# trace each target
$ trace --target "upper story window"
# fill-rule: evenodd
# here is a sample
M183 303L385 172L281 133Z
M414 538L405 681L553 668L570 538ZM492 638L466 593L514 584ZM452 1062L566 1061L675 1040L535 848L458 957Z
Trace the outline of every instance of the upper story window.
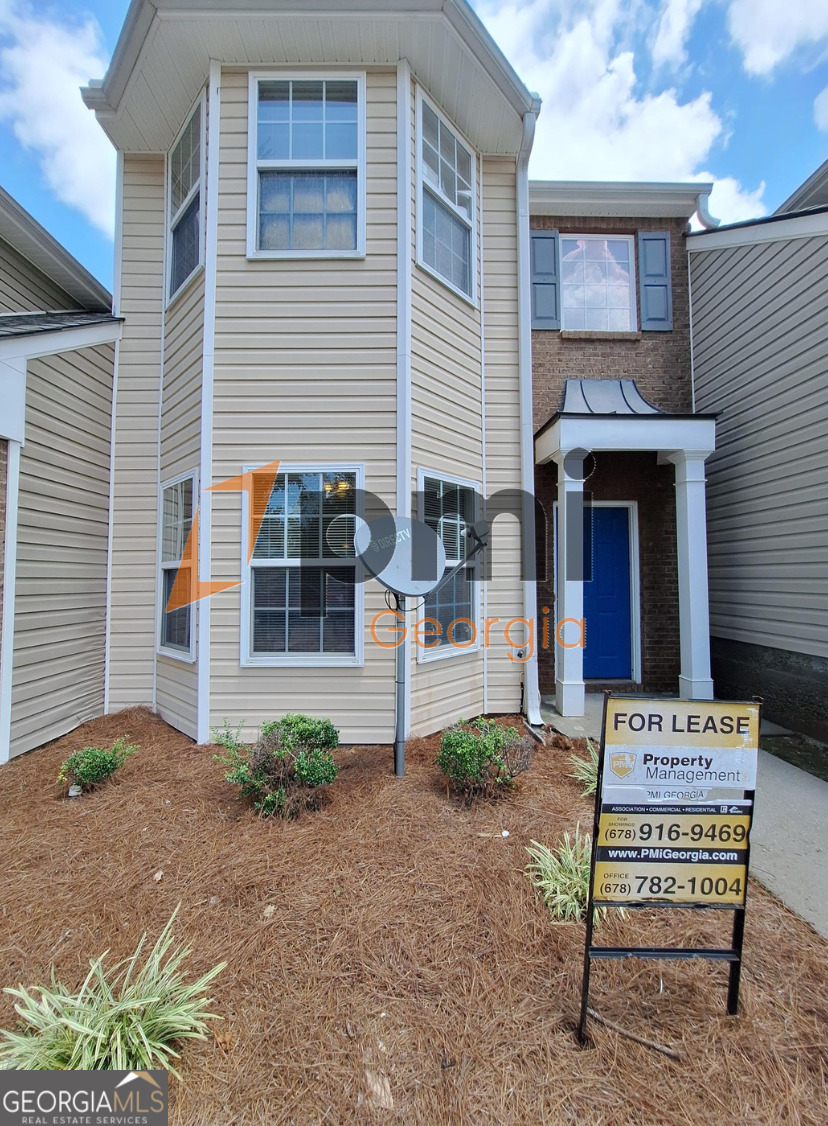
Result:
M420 199L418 230L419 262L458 293L472 302L475 298L475 255L474 158L472 152L425 100L420 98L418 180Z
M636 240L632 235L573 234L544 229L531 231L531 298L532 328L593 333L616 332L665 332L673 329L670 231L641 230L637 234L637 264L636 259ZM640 325L637 318L636 273L638 277Z
M199 103L172 150L169 159L169 200L168 205L170 238L169 298L173 297L201 263L202 219L201 187L203 175L202 105Z
M595 235L560 236L562 310L562 326L563 330L618 331L636 331L636 318L634 243L631 237L603 237Z
M364 135L364 76L291 77L252 75L251 82L248 254L263 257L324 257L364 255L365 200Z

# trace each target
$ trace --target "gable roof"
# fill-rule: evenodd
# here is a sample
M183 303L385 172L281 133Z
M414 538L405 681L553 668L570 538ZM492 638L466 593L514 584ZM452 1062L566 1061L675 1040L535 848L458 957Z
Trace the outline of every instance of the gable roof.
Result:
M414 73L471 142L483 153L517 156L521 148L523 115L539 110L539 100L529 92L466 0L304 0L298 5L295 0L132 0L107 75L82 90L83 97L117 148L132 152L167 152L207 77L211 59L229 66L393 66L407 58Z
M112 305L112 297L105 287L84 267L10 195L0 187L0 238L9 244L19 254L55 283L67 294L85 309L110 312Z
M821 165L795 190L790 197L777 208L773 215L781 215L799 212L811 208L828 206L828 159Z

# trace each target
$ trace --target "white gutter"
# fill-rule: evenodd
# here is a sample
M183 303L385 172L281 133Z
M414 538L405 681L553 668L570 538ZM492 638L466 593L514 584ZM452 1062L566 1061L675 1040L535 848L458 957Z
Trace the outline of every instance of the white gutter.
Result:
M396 515L411 517L412 454L411 449L411 397L412 285L411 240L412 207L411 186L411 72L409 62L403 58L397 65L397 280L396 431ZM407 676L404 682L404 733L407 738L410 731L411 697L411 677ZM411 651L410 630L407 629L403 642L406 668L411 669Z
M521 520L522 543L532 545L531 558L521 560L525 568L535 561L533 400L531 326L530 217L528 167L541 100L536 99L532 110L523 115L523 136L517 163L517 242L520 414L521 487L523 492ZM530 724L542 725L536 644L531 657L524 665L524 711ZM523 580L524 617L530 622L537 618L536 581Z
M3 595L2 622L0 626L0 763L7 763L10 757L14 630L18 516L19 474L21 442L9 439L7 449L6 517L3 571Z

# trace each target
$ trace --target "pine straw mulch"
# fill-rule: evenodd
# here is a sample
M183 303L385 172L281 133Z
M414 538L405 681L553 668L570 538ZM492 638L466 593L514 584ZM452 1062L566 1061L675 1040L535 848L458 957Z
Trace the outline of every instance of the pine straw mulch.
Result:
M215 988L216 1008L224 1017L211 1041L184 1049L184 1087L172 1081L172 1123L197 1125L379 1123L473 1126L559 1126L695 1126L699 1123L822 1126L827 1123L828 945L759 886L751 886L740 1017L724 1015L726 969L718 964L627 961L596 966L592 1004L606 1019L679 1052L678 1063L592 1022L590 1047L582 1051L574 1041L583 951L582 926L552 926L522 872L530 838L553 844L578 820L589 826L591 805L565 775L569 744L540 748L511 798L465 810L447 797L435 767L436 737L409 743L405 781L393 778L390 747L362 747L336 752L343 769L326 807L293 823L258 821L225 782L209 748L198 747L146 711L138 709L99 719L2 769L0 853L4 870L0 900L0 979L3 985L44 982L53 966L65 982L79 985L90 957L109 948L113 959L130 953L145 929L153 939L181 900L177 933L194 945L192 972L229 961ZM124 735L141 746L115 778L92 795L73 801L60 798L53 783L59 763L74 749ZM725 943L730 913L663 912L605 925L606 942ZM15 1020L9 997L2 996L0 1026Z

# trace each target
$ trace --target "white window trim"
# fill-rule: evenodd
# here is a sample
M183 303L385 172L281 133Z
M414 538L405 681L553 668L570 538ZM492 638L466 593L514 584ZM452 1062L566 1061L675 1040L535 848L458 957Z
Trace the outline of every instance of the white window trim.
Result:
M365 630L364 583L357 582L355 590L355 654L252 654L253 587L251 570L255 564L252 558L248 563L249 547L249 494L246 489L242 495L241 573L242 579L240 605L240 667L333 668L364 666L364 636ZM362 517L361 493L364 489L365 468L363 463L290 463L280 462L278 473L319 473L346 472L355 474L358 499L356 517L358 522ZM245 474L262 468L261 464L242 466ZM283 560L283 564L298 566L300 560ZM348 566L352 561L348 559L342 562ZM360 563L354 558L354 565L358 568ZM335 567L336 559L329 562Z
M166 647L162 644L162 630L164 607L163 590L163 571L172 568L173 564L163 562L163 499L165 490L186 480L193 480L193 521L197 512L198 492L198 470L192 469L163 481L160 486L158 500L157 525L156 608L155 645L156 655L172 659L189 664L194 664L196 660L196 628L197 624L196 603L190 604L190 650L175 649Z
M458 128L418 86L416 93L416 135L415 139L416 187L416 256L417 266L468 304L474 308L478 308L478 228L477 169L479 154ZM425 262L423 254L423 193L428 190L424 185L422 150L422 107L424 103L445 123L468 150L471 155L472 224L462 213L439 193L434 196L471 230L470 248L471 282L471 293L467 294Z
M638 501L615 501L593 500L591 506L606 508L619 507L628 509L629 516L631 646L631 656L632 682L640 685L642 678L642 642L640 554ZM558 526L557 522L558 502L553 501L553 588L557 598L558 584ZM558 673L558 646L554 645L554 661L556 678ZM623 680L618 683L629 683Z
M165 249L165 310L181 297L203 270L205 262L206 168L207 109L206 90L202 90L187 115L183 124L165 157L165 210L166 226ZM199 105L200 109L200 162L198 183L189 193L173 217L171 210L171 157ZM183 215L197 191L201 192L199 211L198 263L174 293L171 293L173 250L173 220Z
M449 645L426 649L419 645L417 647L417 664L427 664L448 659L454 659L479 652L481 648L481 635L482 629L481 610L482 600L479 594L480 581L471 584L472 592L472 605L471 618L475 626L475 644L459 648ZM476 508L479 504L482 495L480 482L424 467L418 467L417 474L419 512L416 514L419 520L424 521L423 505L425 477L436 479L453 485L474 489L476 496ZM483 564L482 552L476 556L475 564L478 568ZM416 612L418 617L425 608L425 598ZM475 519L479 519L481 514L475 511Z
M366 71L330 70L297 71L271 68L249 72L248 111L247 249L247 258L264 260L319 259L359 259L366 257L366 209L367 205L366 172ZM283 170L307 168L325 170L348 169L357 171L357 248L351 251L317 250L261 250L257 248L259 182L258 174L259 168ZM257 156L258 82L276 79L287 81L356 81L358 104L357 113L358 153L356 160L273 160L260 162Z
M558 275L560 279L560 316L561 332L586 332L592 334L606 335L619 332L638 332L637 297L637 276L638 270L636 236L609 232L602 234L586 234L567 231L558 233ZM563 239L572 239L590 241L624 240L630 244L630 254L629 259L631 267L630 286L630 327L626 329L573 329L565 324L564 281L562 273L563 253Z

